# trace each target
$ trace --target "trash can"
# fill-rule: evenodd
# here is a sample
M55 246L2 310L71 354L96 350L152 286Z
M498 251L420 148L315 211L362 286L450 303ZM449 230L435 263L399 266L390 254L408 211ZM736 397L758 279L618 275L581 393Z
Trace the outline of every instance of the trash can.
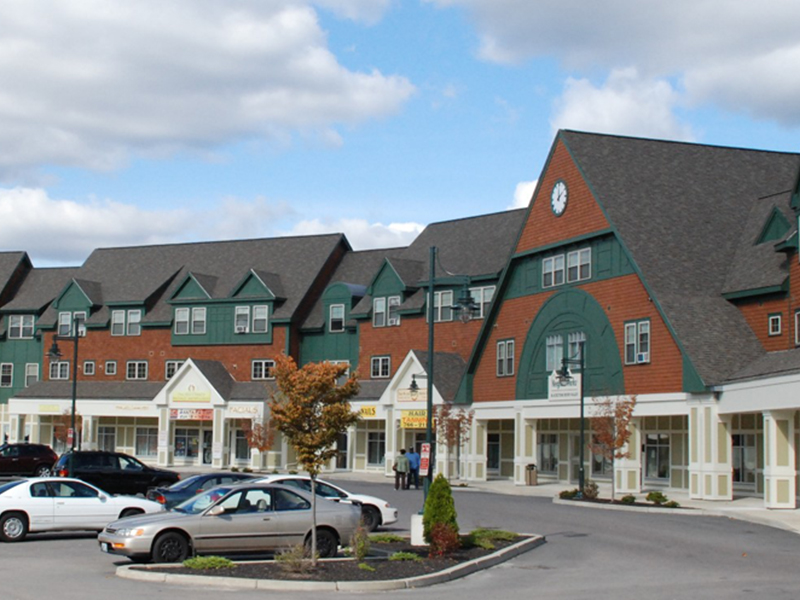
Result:
M538 483L538 473L537 468L535 464L528 464L526 467L526 485L531 486L536 486Z

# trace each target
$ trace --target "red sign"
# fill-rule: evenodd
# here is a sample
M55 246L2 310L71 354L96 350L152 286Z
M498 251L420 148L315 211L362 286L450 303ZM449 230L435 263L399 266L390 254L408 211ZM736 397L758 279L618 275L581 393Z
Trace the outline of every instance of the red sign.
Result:
M421 446L421 451L420 455L421 459L419 472L420 476L425 477L428 475L430 463L430 454L431 446L427 443L423 443Z
M71 447L73 443L74 433L74 432L73 428L68 428L67 431L67 445Z

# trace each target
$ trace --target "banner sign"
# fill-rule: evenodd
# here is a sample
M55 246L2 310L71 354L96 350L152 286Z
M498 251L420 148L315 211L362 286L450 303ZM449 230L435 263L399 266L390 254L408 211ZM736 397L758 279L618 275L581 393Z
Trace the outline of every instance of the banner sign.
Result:
M170 414L169 416L170 420L186 420L209 421L213 421L213 409L170 409Z
M420 410L401 410L401 428L406 429L426 429L427 425L427 410L424 409Z
M374 405L366 405L360 407L359 412L361 418L373 418L377 416L377 407Z
M549 400L568 401L572 400L576 401L580 401L581 380L582 374L569 372L569 379L561 380L555 371L548 377L548 396Z

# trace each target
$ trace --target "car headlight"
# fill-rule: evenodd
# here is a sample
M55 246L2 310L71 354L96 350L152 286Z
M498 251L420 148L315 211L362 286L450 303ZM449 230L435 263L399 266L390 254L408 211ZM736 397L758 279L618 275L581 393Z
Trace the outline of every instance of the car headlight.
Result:
M122 537L140 537L145 533L143 528L121 528L116 531L116 535Z

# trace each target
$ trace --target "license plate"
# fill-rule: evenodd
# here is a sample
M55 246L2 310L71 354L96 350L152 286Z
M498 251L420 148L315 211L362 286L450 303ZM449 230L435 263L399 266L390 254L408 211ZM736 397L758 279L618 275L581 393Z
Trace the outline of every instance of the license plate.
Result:
M108 552L109 551L107 543L101 543L100 545L101 551L106 552Z

